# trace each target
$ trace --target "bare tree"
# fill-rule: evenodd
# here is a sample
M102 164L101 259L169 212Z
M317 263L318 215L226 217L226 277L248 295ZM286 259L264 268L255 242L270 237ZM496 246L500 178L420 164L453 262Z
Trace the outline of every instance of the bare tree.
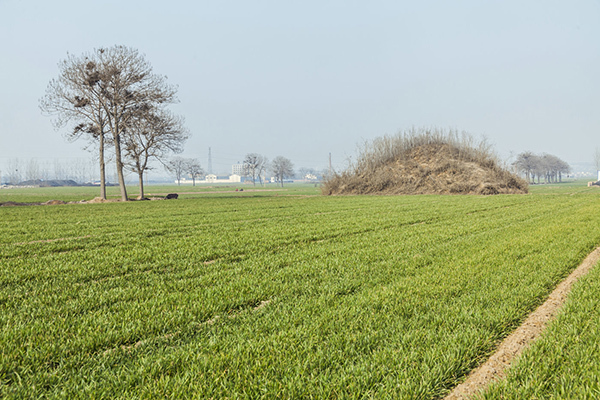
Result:
M543 154L541 157L542 164L546 170L546 177L545 181L548 183L555 182L562 182L562 174L568 174L571 169L568 163L564 161L558 157L554 155L548 154Z
M40 179L40 170L38 162L34 159L30 159L27 165L25 173L26 179L26 180L30 181L34 181Z
M53 165L54 177L55 180L60 180L64 179L64 168L60 160L58 159L54 159Z
M101 193L100 197L106 200L105 158L104 154L107 139L105 135L108 121L107 114L98 85L100 78L100 74L96 69L96 63L93 55L84 55L79 58L69 54L66 59L59 63L59 77L50 81L45 95L40 101L40 107L43 112L56 117L53 122L56 129L66 126L70 126L70 131L66 135L67 140L72 141L85 137L92 142L97 142L98 148ZM55 179L64 179L64 169L55 161Z
M22 180L23 169L20 159L17 158L9 160L8 165L8 169L7 178L9 183L13 185L19 184Z
M124 150L126 154L124 165L138 176L139 188L140 193L139 198L144 198L143 174L151 168L150 162L153 158L162 162L169 152L180 153L183 149L183 145L188 136L181 117L175 116L165 110L141 111L131 119L127 133L123 138Z
M538 161L538 156L529 151L519 154L514 164L520 172L524 173L526 178L529 183L530 179L534 179L535 173L537 167Z
M56 115L59 127L74 120L81 122L75 129L73 134L84 133L103 138L105 130L110 133L114 148L117 175L123 202L128 200L123 171L124 165L122 150L122 143L134 118L140 111L174 102L176 90L173 86L168 85L163 77L152 73L152 67L137 50L121 46L116 46L105 49L101 48L80 57L70 56L60 64L60 74L58 79L50 82L45 96L41 101L41 107L43 111ZM103 150L103 141L99 148Z
M278 156L272 161L271 165L271 169L277 180L283 188L284 179L292 177L294 174L293 167L293 163L288 159L282 156Z
M40 178L47 181L48 180L50 179L50 171L48 162L46 160L40 167Z
M193 186L195 186L195 182L197 178L198 178L203 174L203 170L201 167L199 160L195 159L185 159L186 173L192 178L193 182Z
M255 153L250 153L245 156L243 163L243 168L245 176L250 177L254 185L255 185L257 178L262 185L262 180L261 176L265 170L268 164L267 158L262 155Z
M558 174L559 182L562 182L562 175L571 173L571 166L566 162L560 159L559 158L558 167Z
M187 168L187 163L186 159L179 157L175 157L168 161L164 165L166 170L174 175L177 181L178 185L180 185L181 179L183 175Z
M543 178L545 183L558 182L562 182L562 175L569 173L571 169L568 163L567 163L555 155L545 154L540 156L528 151L518 155L516 160L513 164L517 169L525 175L527 180L535 183L535 179L537 176L537 183L541 183L541 179Z

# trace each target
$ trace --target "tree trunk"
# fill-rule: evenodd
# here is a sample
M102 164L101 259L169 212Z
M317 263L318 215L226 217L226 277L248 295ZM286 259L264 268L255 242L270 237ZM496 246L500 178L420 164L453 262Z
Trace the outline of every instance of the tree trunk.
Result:
M139 184L139 194L140 192L139 198L140 200L144 199L144 191L143 176L143 172L144 172L141 168L138 170Z
M102 199L106 200L106 188L105 171L104 148L104 135L102 132L99 136L100 145L99 152L100 174L100 187L101 191L100 196Z
M117 171L122 201L128 201L127 192L124 179L123 168L122 158L120 144L120 136L116 134L115 139L115 154Z

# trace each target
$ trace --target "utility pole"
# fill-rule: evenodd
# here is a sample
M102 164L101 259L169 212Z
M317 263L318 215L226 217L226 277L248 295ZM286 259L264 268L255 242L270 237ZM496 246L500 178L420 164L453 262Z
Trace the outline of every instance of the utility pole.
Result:
M332 166L331 155L331 151L329 154L329 174L331 177L332 173Z
M211 151L211 147L209 147L208 152L208 164L207 171L208 169L208 174L212 174L212 160Z

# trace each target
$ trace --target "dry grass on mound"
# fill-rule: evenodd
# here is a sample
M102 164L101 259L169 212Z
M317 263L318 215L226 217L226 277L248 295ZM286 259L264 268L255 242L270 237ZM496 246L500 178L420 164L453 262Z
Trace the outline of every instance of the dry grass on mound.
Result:
M379 138L365 145L358 155L358 160L345 171L327 178L323 186L323 193L328 195L347 194L482 194L482 195L527 193L528 185L526 181L502 168L488 145L484 142L476 143L471 136L450 131L446 132L438 130L422 130L403 133L396 136Z

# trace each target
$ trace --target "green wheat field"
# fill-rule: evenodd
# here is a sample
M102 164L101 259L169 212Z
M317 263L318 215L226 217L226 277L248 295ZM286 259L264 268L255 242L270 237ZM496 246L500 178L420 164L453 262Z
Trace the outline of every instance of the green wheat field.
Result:
M529 195L467 196L321 196L317 186L295 185L277 189L193 188L149 186L150 195L181 191L179 200L19 207L0 207L0 398L30 398L367 399L435 399L443 397L494 350L600 242L600 190L579 183L533 186ZM562 312L540 341L527 351L503 381L490 388L484 398L598 398L600 394L600 273L597 268L579 282ZM91 199L96 195L94 188L0 190L0 202L32 202Z

